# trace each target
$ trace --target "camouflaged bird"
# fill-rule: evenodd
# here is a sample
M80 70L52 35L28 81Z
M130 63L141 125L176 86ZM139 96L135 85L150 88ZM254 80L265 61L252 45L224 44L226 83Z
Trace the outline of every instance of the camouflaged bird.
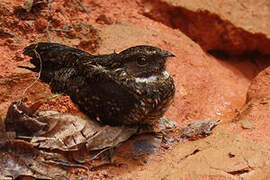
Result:
M62 93L70 96L73 102L78 106L80 110L91 118L100 121L105 124L114 125L132 125L153 124L157 119L161 118L172 102L175 92L174 82L172 78L165 69L165 63L167 58L176 56L169 52L152 46L141 45L129 48L119 53L115 53L103 55L93 55L81 50L56 43L49 43L42 42L25 47L23 54L32 57L30 61L35 67L31 67L19 66L35 72L41 71L40 80L49 84L53 93Z

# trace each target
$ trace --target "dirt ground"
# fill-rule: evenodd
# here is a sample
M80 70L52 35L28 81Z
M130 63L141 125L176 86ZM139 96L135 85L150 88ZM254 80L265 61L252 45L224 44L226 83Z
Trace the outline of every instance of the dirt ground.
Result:
M240 179L270 179L270 155L270 134L268 99L269 85L265 79L268 74L267 68L270 62L269 55L260 54L229 56L222 53L210 54L201 48L199 44L192 40L177 28L173 28L163 21L169 20L158 21L156 17L164 15L155 11L155 18L150 17L151 3L143 1L114 0L110 1L100 0L91 1L81 0L82 6L75 0L53 0L51 4L45 1L39 0L32 6L27 5L27 1L15 0L0 0L0 50L1 54L0 67L0 116L5 117L6 113L11 102L21 98L28 104L32 104L37 101L52 96L49 86L36 80L37 74L18 68L17 65L29 65L29 58L22 55L23 48L34 42L48 41L61 43L82 49L93 54L101 54L117 52L134 45L147 44L157 46L174 53L177 57L167 62L167 70L174 77L176 88L176 94L174 102L166 114L170 119L176 121L179 127L199 120L210 119L220 119L221 123L214 129L213 134L208 137L194 141L182 141L178 143L173 143L166 148L162 147L155 153L148 156L135 158L135 154L130 153L128 144L121 146L115 159L123 165L118 167L110 166L105 166L90 173L92 179ZM53 99L42 105L40 109L51 109L76 115L83 116L66 95L61 97ZM70 171L72 177L78 178L82 172L76 168ZM91 162L85 164L90 166Z

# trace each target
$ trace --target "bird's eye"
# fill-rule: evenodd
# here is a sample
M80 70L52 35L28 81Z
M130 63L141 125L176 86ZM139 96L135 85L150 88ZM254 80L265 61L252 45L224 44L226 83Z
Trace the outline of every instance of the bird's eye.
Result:
M146 58L142 57L138 58L137 59L137 63L139 66L143 66L147 65L148 61L147 62Z

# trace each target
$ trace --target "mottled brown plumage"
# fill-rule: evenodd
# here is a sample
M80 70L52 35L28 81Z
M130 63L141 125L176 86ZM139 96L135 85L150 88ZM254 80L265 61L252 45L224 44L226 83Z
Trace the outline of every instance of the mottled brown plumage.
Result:
M22 67L38 73L41 68L41 75L40 79L50 85L52 92L57 93L62 93L70 96L72 100L80 109L83 112L93 119L97 119L106 124L113 125L129 125L152 124L156 120L163 116L168 107L172 102L175 93L175 89L173 80L165 70L165 62L168 57L175 56L171 53L153 46L137 46L129 48L119 53L115 53L103 55L93 55L78 49L55 43L41 43L33 44L24 49L24 54L32 57L31 62L36 67L32 68L28 67ZM38 56L41 56L42 66L40 66L40 60Z

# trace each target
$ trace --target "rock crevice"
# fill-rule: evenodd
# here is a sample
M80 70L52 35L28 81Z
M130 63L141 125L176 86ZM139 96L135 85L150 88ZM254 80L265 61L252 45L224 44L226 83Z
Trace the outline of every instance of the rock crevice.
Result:
M270 48L266 48L270 46L270 33L265 29L253 30L251 26L249 29L249 24L242 24L241 17L238 13L234 15L239 17L239 21L235 20L234 16L226 16L226 8L221 8L220 13L216 7L211 8L211 6L206 8L201 7L199 2L196 7L191 7L184 1L177 2L166 0L153 1L143 0L143 4L142 14L152 19L160 22L170 27L179 29L202 47L206 51L223 51L228 54L237 55L249 52L258 52L264 54L270 54ZM250 17L246 15L248 17L242 17L249 21ZM231 6L233 6L233 2L231 2ZM218 5L222 6L222 2ZM248 10L248 6L246 10Z

